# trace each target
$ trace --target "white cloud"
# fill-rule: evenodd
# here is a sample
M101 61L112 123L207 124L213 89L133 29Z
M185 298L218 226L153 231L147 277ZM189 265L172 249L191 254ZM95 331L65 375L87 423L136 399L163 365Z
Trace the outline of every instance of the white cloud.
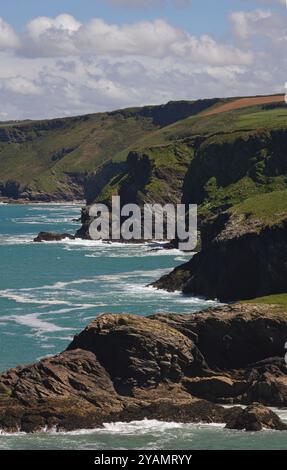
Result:
M28 24L26 34L20 51L24 56L33 57L96 56L122 57L135 56L160 58L171 57L180 57L193 62L223 65L252 63L252 54L248 51L243 51L232 46L217 42L211 37L207 35L198 38L189 34L185 31L174 27L164 20L146 21L123 25L110 24L101 19L94 19L82 24L69 15L61 15L53 19L45 17L36 18Z
M285 47L278 47L278 41L284 41L285 24L281 17L268 9L243 12L234 12L231 17L233 29L228 41L219 41L208 34L196 36L161 19L121 25L111 24L101 19L93 19L87 22L81 22L69 14L62 14L55 18L37 17L27 24L25 32L18 38L7 23L5 29L14 33L14 49L0 51L0 90L1 110L0 119L13 119L64 116L110 110L122 107L149 104L158 104L171 100L190 99L206 97L284 92L286 62ZM5 47L12 46L11 36Z
M28 56L50 56L72 54L77 54L77 49L74 43L76 32L80 29L81 25L73 16L66 14L61 14L55 18L43 17L38 17L34 19L27 24L26 31L22 44L22 52Z
M243 11L239 11L231 13L231 19L233 23L235 32L238 37L245 40L254 37L264 37L273 42L278 43L283 41L287 41L287 31L285 18L278 14L273 13L271 10L258 10L247 12Z
M41 89L38 85L37 87L36 83L32 81L34 80L30 80L25 77L21 76L17 76L13 77L9 77L6 79L2 80L1 84L2 88L9 92L12 92L17 94L30 95L41 95L42 93Z
M0 19L0 49L2 49L17 48L19 45L19 41L17 36L15 32L12 27L8 24L1 18Z

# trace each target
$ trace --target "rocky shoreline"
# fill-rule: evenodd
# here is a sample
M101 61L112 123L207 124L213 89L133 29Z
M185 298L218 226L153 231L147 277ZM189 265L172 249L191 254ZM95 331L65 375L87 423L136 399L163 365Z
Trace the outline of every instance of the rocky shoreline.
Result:
M235 304L188 315L159 314L148 317L118 314L105 314L98 317L72 341L66 351L31 365L12 369L0 375L0 429L9 432L21 431L36 432L44 429L70 430L99 427L108 422L122 421L127 422L146 418L180 422L226 423L227 428L252 430L256 431L266 427L271 429L286 430L287 426L266 406L287 406L287 367L283 358L287 331L286 313L274 306ZM239 404L249 405L245 410ZM224 404L234 405L225 409Z

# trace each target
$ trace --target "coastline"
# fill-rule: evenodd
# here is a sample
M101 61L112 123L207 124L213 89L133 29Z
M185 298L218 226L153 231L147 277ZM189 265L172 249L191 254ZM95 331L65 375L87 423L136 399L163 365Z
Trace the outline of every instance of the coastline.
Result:
M83 200L72 200L58 199L46 201L47 200L39 200L19 199L15 199L0 197L0 204L13 205L42 205L57 204L62 205L66 204L77 205L81 205L85 206L87 201Z
M259 431L265 428L286 431L287 427L268 406L284 406L287 398L286 362L279 357L287 334L287 322L284 314L274 306L236 304L212 308L188 315L159 314L144 317L128 314L101 314L78 334L63 352L30 365L11 369L0 375L0 428L5 431L39 432L44 428L71 431L87 428L103 427L104 423L136 421L146 418L182 423L225 423L227 429ZM275 339L274 344L269 341L270 333ZM240 403L247 405L244 409L240 407ZM227 346L229 354L225 354Z

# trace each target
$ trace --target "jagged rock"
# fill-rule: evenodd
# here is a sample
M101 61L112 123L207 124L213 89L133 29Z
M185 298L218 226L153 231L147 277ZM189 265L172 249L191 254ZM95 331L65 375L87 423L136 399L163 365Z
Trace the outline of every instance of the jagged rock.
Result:
M281 421L281 419L271 410L262 405L258 404L253 404L244 409L238 409L235 413L231 413L231 415L228 420L226 426L227 429L233 429L251 431L259 431L264 428L283 431L287 431L287 425Z
M211 368L228 369L236 369L245 368L268 358L282 357L282 363L287 335L287 327L286 314L275 305L249 304L239 304L228 305L212 308L202 312L182 315L156 315L152 317L179 330L185 335L193 338L197 343L198 348Z
M273 357L274 348L281 348L281 335L286 337L286 316L272 311L267 312L256 306L232 305L190 315L156 315L149 317L115 314L101 315L76 337L66 351L53 357L46 358L35 364L14 368L0 375L0 428L9 431L22 430L28 432L38 431L44 427L68 430L101 426L104 422L127 421L146 418L182 422L227 422L229 426L239 426L243 419L240 407L228 409L214 403L252 403L257 400L264 404L287 405L286 365L280 357ZM267 426L281 427L267 411L260 415L257 421ZM223 338L228 327L231 340L229 348L225 349ZM273 336L279 344L265 343L265 334ZM252 349L248 333L253 334L256 348ZM260 317L258 337L254 333ZM250 364L245 352L250 347Z
M187 389L192 395L210 400L218 400L226 398L231 398L241 396L245 392L248 387L248 382L244 381L245 380L239 381L234 380L227 376L212 376L208 377L198 377L191 379L186 380L185 385Z
M62 234L50 232L40 232L37 236L33 241L36 242L40 242L49 241L47 242L56 241L61 241L65 239L69 239L71 240L75 239L75 236L65 233Z
M217 299L223 302L254 298L287 291L287 247L286 243L287 231L287 220L285 212L285 220L272 226L266 225L258 220L249 220L248 214L234 214L230 212L224 212L219 215L206 221L201 230L202 240L202 249L188 262L175 268L171 273L164 276L152 284L154 287L171 291L182 290L184 294L190 294L204 296L211 299Z
M160 322L143 317L128 315L105 315L98 318L76 337L69 347L69 350L77 348L90 350L94 353L113 379L116 388L127 394L132 387L154 385L167 380L178 382L187 373L195 373L201 369L201 363L192 352L196 349L192 341L177 330Z

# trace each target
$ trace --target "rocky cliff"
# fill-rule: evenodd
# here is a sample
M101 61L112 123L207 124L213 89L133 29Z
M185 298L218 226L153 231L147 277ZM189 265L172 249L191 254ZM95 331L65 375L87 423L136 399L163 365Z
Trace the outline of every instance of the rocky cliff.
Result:
M202 249L187 263L178 267L172 272L154 283L155 287L170 290L181 290L186 294L190 293L224 301L232 301L242 299L250 299L274 294L287 292L287 194L285 190L250 199L229 211L224 212L206 221L202 228Z
M287 330L286 314L274 306L255 306L238 304L189 315L155 315L147 318L130 315L101 315L78 335L64 352L31 365L9 370L0 376L0 428L10 432L18 430L32 432L45 428L65 429L92 428L113 421L128 421L145 418L184 422L226 422L229 428L259 430L263 426L283 430L287 427L263 405L287 406L286 364L283 359ZM257 402L263 404L249 407L245 412L239 407L225 408L216 403L241 403L250 404Z

